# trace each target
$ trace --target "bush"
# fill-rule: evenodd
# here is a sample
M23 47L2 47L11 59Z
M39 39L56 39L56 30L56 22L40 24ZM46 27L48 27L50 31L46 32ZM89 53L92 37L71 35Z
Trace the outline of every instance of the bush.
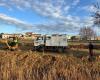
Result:
M16 45L18 43L14 42L9 42L8 44L12 47Z

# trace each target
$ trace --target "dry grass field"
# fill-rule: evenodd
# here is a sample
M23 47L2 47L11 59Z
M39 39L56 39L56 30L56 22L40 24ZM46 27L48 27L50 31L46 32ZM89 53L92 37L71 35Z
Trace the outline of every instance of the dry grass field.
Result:
M72 54L68 55L67 54L67 53L63 55L54 53L50 54L51 53L45 53L45 54L37 52L27 51L8 51L0 50L0 80L100 80L100 58L98 55L93 62L89 62L87 58L87 56L85 56L81 58L74 57ZM57 55L52 55L55 54Z

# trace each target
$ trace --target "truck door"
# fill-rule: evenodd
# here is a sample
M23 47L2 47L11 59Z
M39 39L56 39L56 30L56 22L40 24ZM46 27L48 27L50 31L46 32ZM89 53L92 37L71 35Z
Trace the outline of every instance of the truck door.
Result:
M44 43L43 37L37 37L36 41L35 39L34 42L34 46L37 46L45 44Z

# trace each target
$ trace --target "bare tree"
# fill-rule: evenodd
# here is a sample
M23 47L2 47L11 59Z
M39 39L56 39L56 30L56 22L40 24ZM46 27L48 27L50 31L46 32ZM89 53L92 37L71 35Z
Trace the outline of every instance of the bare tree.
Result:
M93 15L94 21L94 25L96 25L100 27L100 7L98 1L95 5L94 3L94 10Z
M80 35L82 40L91 40L93 38L94 40L96 36L96 32L90 27L82 27L79 32L79 36Z

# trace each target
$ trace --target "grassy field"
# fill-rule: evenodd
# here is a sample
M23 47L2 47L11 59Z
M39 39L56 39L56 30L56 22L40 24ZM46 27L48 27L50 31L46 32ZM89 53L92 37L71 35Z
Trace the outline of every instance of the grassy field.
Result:
M81 45L79 44L87 45L90 43L88 42L78 42L72 41L74 42L68 42L68 45ZM100 42L93 42L94 45L100 45Z
M95 57L94 57L92 62L89 62L88 59L88 49L83 49L73 48L68 50L68 51L64 53L44 52L38 52L34 51L34 52L31 51L33 47L32 41L23 41L25 42L20 42L24 44L20 44L19 46L19 50L18 51L14 51L6 50L2 49L2 47L1 45L0 52L0 80L100 80L100 50L94 50ZM77 45L82 43L72 43L72 42L68 44L71 45ZM86 44L85 42L84 44Z
M8 51L0 50L0 80L100 80L100 55L96 56L93 62L89 62L88 59L87 53L82 54L80 54L84 56L82 57L78 57L80 56L76 54L80 53L79 51L78 53L74 51L73 52L61 54L61 53L53 53L47 52L49 53L43 53L28 51L12 51L14 52ZM72 53L74 54L71 54Z

